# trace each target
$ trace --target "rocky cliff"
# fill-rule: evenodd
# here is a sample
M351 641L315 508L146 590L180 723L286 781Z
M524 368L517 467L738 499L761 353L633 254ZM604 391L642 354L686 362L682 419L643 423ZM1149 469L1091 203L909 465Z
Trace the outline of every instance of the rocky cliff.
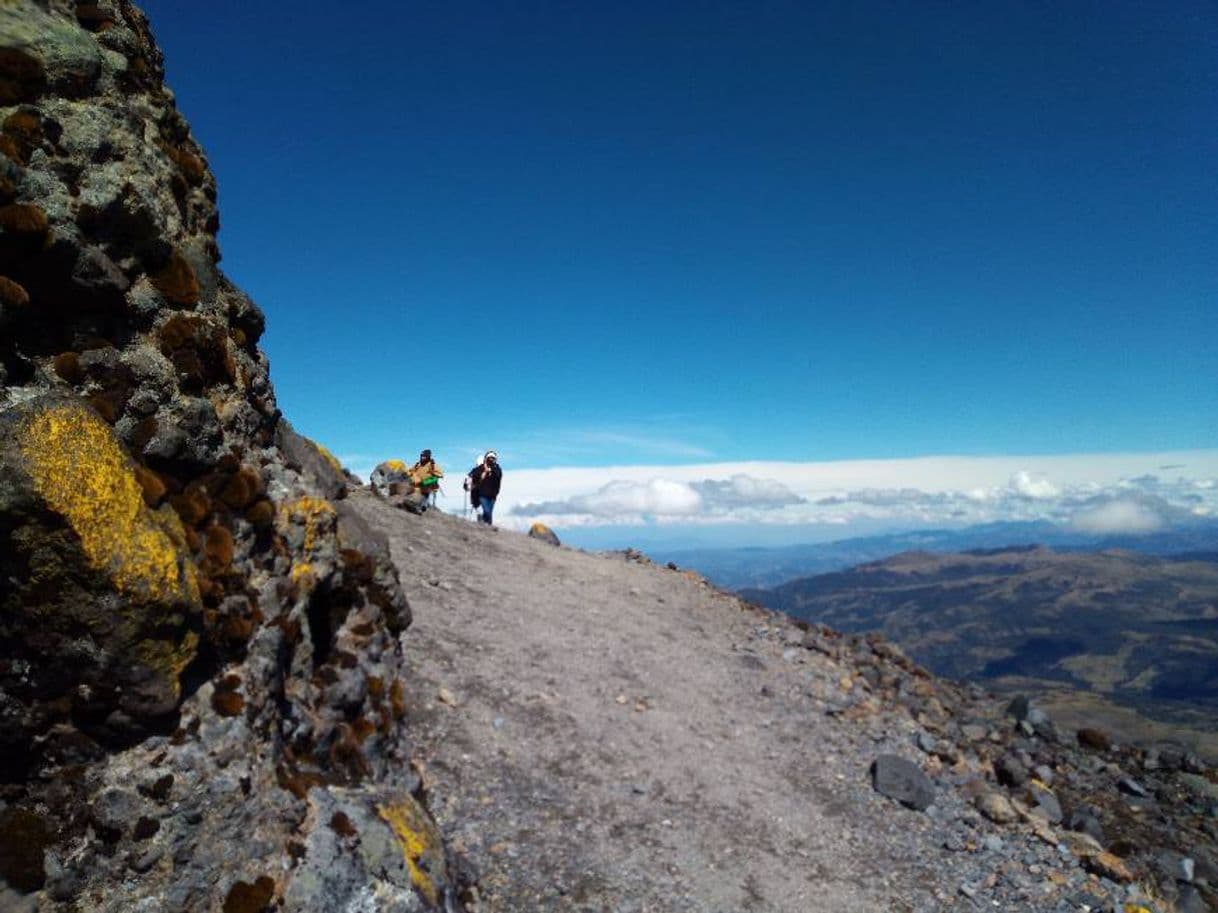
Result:
M162 58L142 13L126 1L3 0L0 9L0 866L2 909L123 910L420 910L458 905L433 821L420 802L402 717L410 698L398 636L411 620L385 541L347 506L341 466L281 418L258 341L265 322L259 310L218 268L216 189L206 158L163 83Z

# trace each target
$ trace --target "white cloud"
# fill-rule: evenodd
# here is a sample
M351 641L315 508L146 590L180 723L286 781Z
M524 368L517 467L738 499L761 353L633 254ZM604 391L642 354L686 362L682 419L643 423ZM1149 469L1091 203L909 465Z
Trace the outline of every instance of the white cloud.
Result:
M1166 524L1165 518L1149 504L1139 500L1127 498L1111 498L1077 512L1070 520L1070 525L1080 531L1097 534L1148 533L1163 528Z
M1020 470L1011 476L1008 486L1012 492L1019 496L1031 499L1047 499L1055 497L1059 494L1058 488L1041 475L1031 473L1024 470Z
M567 499L522 505L513 508L512 513L519 515L582 515L609 520L648 516L685 516L697 513L702 508L702 497L690 484L656 477L643 483L624 480L611 481L592 493L575 495Z
M626 525L701 527L740 525L841 527L843 536L851 531L1043 520L1084 529L1126 531L1218 516L1218 450L1138 454L1086 454L1034 457L951 457L811 463L752 462L667 466L634 466L514 470L508 464L497 514L505 525L524 528L535 519L560 527ZM441 502L452 508L460 503L460 492ZM1171 466L1171 479L1161 468Z
M617 480L607 483L592 493L575 494L565 499L517 504L510 511L517 516L571 516L610 521L635 521L650 517L686 517L698 514L716 516L740 509L764 510L803 502L801 498L779 482L738 473L725 480L707 479L691 482L659 477L645 481Z
M725 481L710 479L694 483L690 486L702 496L711 510L739 508L769 508L801 503L805 500L777 480L757 478L738 472Z

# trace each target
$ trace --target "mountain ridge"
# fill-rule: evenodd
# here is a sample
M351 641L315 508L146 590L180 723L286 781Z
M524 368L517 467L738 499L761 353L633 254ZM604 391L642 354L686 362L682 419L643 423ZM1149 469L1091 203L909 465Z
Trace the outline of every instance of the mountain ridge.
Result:
M768 590L742 590L742 596L793 615L853 631L875 630L894 640L937 673L1002 688L1004 679L1018 680L1018 686L1090 691L1156 718L1218 721L1218 564L1178 556L1165 558L1117 549L1094 552L1061 552L1041 546L950 553L906 552L844 570L796 580Z

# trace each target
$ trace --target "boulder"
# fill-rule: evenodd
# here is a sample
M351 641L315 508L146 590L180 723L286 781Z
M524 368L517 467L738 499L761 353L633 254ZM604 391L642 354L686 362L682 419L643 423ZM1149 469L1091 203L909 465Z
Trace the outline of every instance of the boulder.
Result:
M1094 728L1082 728L1077 731L1076 736L1079 745L1096 751L1105 752L1111 748L1111 737L1102 730Z
M923 811L933 804L935 797L934 784L919 766L910 761L895 755L881 755L872 763L871 772L873 787L877 792L914 810Z
M408 467L403 460L391 459L377 465L372 472L370 478L372 489L375 493L383 497L389 497L391 493L391 486L395 484L404 484L409 485Z
M530 527L528 531L528 536L550 544L556 546L561 544L559 538L554 531L544 524L535 521Z
M286 420L282 420L277 430L277 442L289 465L297 469L313 482L325 497L332 500L339 500L347 496L348 485L345 472L341 464L328 449L297 433Z

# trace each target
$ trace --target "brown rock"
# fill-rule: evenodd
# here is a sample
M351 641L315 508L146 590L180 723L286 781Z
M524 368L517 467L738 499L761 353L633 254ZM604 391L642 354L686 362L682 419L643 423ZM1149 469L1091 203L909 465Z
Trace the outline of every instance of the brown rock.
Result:
M26 109L19 109L5 119L1 128L6 142L4 153L23 165L28 163L30 155L43 141L42 121L36 112Z
M36 55L22 48L6 47L0 49L0 105L10 105L23 102L33 101L45 89L46 77L43 63Z
M248 466L243 466L226 482L219 495L221 501L231 508L240 510L246 508L262 494L263 490L262 478L256 470Z
M0 311L8 309L16 310L28 306L30 299L27 291L22 285L4 276L0 276Z
M1133 880L1133 875L1125 864L1120 858L1109 852L1100 852L1083 858L1083 865L1090 872L1120 883L1127 883Z
M49 222L45 213L38 205L27 203L11 203L0 208L0 228L11 234L33 236L43 235L49 230Z
M997 823L1011 823L1018 819L1018 813L1006 797L997 792L989 791L978 797L975 804L978 809L986 818Z
M1080 746L1098 751L1108 751L1111 747L1111 738L1107 733L1101 730L1093 728L1083 728L1078 730L1077 735L1077 740Z
M201 289L194 269L186 258L176 250L171 257L169 263L152 278L152 285L170 302L184 307L198 303Z

